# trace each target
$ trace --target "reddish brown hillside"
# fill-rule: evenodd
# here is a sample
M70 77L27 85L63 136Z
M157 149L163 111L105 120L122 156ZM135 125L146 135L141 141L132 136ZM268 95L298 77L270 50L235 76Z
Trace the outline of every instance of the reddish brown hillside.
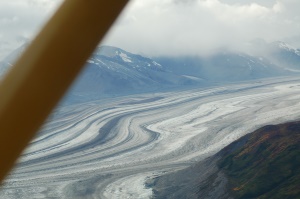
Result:
M222 150L220 153L222 157L218 164L219 168L225 173L229 180L229 188L232 195L236 198L300 198L300 122L292 122L278 125L269 125L262 128L233 143ZM241 139L245 143L240 145Z

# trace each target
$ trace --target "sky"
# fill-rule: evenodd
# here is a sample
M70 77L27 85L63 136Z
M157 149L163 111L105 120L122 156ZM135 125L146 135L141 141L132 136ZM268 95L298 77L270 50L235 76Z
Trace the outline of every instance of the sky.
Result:
M115 46L131 52L149 56L175 56L198 55L209 55L219 50L225 48L236 50L243 50L247 42L260 38L270 42L279 40L284 41L297 48L300 48L300 0L132 0L123 12L102 43L102 44ZM63 0L1 0L0 5L0 60L2 59L14 49L21 45L26 40L32 40L36 34L57 8Z

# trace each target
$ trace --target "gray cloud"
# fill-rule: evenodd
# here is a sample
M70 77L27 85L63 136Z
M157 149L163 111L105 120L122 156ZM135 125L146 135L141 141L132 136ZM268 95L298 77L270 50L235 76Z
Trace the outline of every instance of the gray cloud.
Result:
M244 43L255 38L262 38L268 41L281 40L289 42L297 47L300 47L300 15L298 10L300 7L300 0L185 0L132 0L103 42L103 44L117 46L133 52L143 54L148 56L169 55L208 55L221 48L240 49L244 49ZM63 0L1 0L0 5L0 59L20 44L16 38L22 37L31 38L36 34L42 25L51 15L56 7Z
M128 7L119 21L114 27L104 42L105 44L118 46L134 52L141 53L152 56L163 55L176 55L193 54L208 55L223 47L234 49L242 49L245 42L257 38L262 38L268 41L280 40L294 38L300 34L300 15L298 11L300 7L300 1L296 0L261 0L257 1L219 0L191 0L187 1L179 0L135 0Z
M13 50L23 43L19 38L27 38L31 39L39 30L44 23L51 15L56 7L62 0L13 0L15 1L7 0L1 0L0 5L0 59L4 58L8 54Z

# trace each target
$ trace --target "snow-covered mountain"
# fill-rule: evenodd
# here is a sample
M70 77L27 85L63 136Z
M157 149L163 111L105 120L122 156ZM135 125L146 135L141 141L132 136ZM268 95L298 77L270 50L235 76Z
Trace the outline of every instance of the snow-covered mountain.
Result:
M279 41L278 41L270 44L271 52L269 57L275 64L280 65L286 68L287 70L296 71L300 72L300 50L283 42Z
M293 47L283 42L276 42L268 43L262 40L258 40L250 43L251 47L251 53L239 52L234 52L227 50L220 51L210 56L204 57L199 56L173 57L156 57L155 60L162 64L169 70L177 74L186 75L193 75L197 77L202 78L208 81L236 81L247 80L284 75L290 75L300 73L300 50Z
M209 57L176 57L178 58L161 57L155 59L161 63L174 73L179 74L193 75L197 77L202 78L208 81L219 82L227 82L249 80L282 75L286 75L290 74L290 71L280 67L264 57L256 57L248 55L244 53L236 53L228 52L224 51L224 52L213 55Z
M115 96L154 91L198 84L203 82L203 80L197 77L180 75L168 71L165 67L151 59L139 55L133 54L119 48L108 46L103 46L96 49L92 56L88 60L86 66L83 70L70 90L66 99L69 101L78 101L96 99L100 97ZM25 45L14 51L0 63L0 72L3 74L11 67L15 59L24 51Z
M229 82L258 79L260 78L296 74L298 70L300 71L300 51L282 42L267 43L260 41L252 44L257 54L253 54L224 50L208 57L161 57L152 59L139 55L128 52L119 48L108 46L103 46L96 49L94 53L87 62L86 66L70 90L67 96L66 100L77 101L96 99L100 97L106 97L123 95L153 91L167 90L171 88L178 88L183 86L198 85L205 85L217 82ZM9 69L13 62L21 53L25 49L25 45L14 51L0 63L0 74Z
M269 43L261 39L257 39L250 42L248 43L250 47L252 52L251 54L254 56L259 56L263 57L268 60L273 64L278 66L286 70L294 72L296 71L300 72L300 50L286 43L281 41L277 41Z
M129 94L152 91L174 87L197 84L202 82L201 78L179 75L168 71L160 64L149 58L127 52L119 48L108 46L104 46L97 48L93 55L87 62L86 66L71 89L71 95L92 97L93 96L98 97L102 96L121 95Z

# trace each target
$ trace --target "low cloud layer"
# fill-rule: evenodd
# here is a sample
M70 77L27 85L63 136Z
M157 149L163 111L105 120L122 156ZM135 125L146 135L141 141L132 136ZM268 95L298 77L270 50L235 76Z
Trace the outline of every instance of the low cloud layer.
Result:
M273 41L280 40L285 41L296 47L300 48L300 15L299 11L300 5L300 0L246 0L242 1L238 0L132 0L127 7L102 44L117 46L132 52L151 56L208 55L222 48L239 49L243 49L245 42L250 41L257 38L261 38L267 41ZM32 38L61 2L63 0L1 0L0 5L0 59L4 57L8 52L18 46L24 38Z
M47 19L49 18L61 1L62 0L1 0L0 5L0 60L20 45L27 39L32 39L40 29Z
M261 38L267 41L284 40L289 42L293 45L300 46L299 38L300 32L300 1L296 0L262 0L258 1L218 0L134 0L127 8L119 22L117 23L104 43L119 46L133 52L141 53L152 56L167 55L191 55L195 54L206 55L212 53L221 48L228 47L228 48L237 49L243 48L244 43L257 38Z

